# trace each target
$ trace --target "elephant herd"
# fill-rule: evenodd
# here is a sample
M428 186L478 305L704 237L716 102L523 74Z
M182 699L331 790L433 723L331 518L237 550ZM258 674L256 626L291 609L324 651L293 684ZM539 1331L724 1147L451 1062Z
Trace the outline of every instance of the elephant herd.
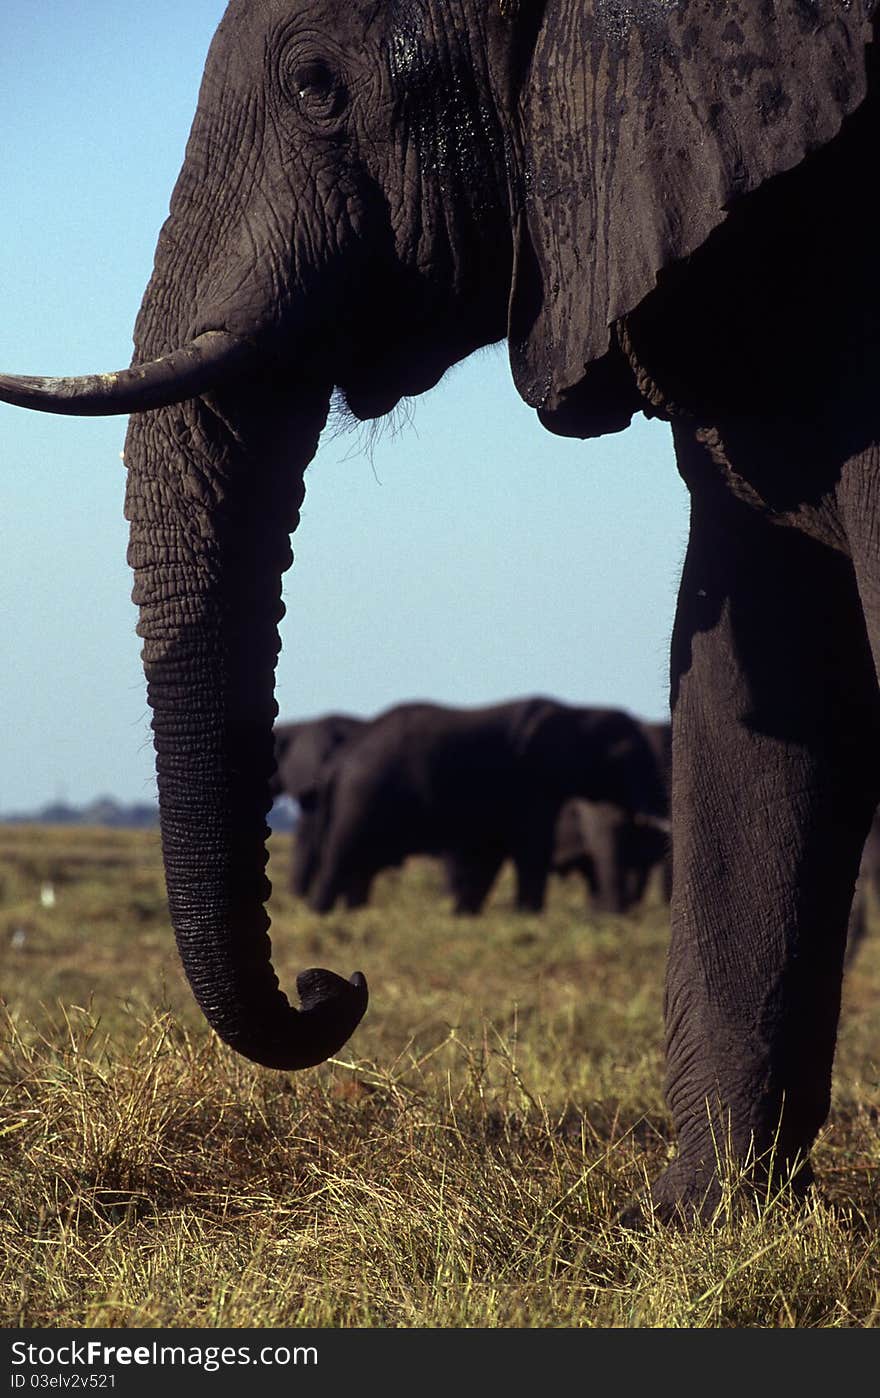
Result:
M505 859L514 861L517 909L536 912L543 908L549 875L578 873L583 879L589 904L597 911L624 914L640 903L655 870L666 902L672 897L672 853L670 827L671 724L637 718L620 709L573 707L540 696L472 710L417 702L397 705L370 719L336 712L274 725L276 767L270 794L294 797L298 807L290 873L290 890L321 914L340 903L352 910L368 904L375 875L417 853L441 857L455 914L480 914ZM849 920L846 961L850 965L867 931L870 899L880 902L880 810L865 842Z
M579 871L597 909L623 913L640 901L653 870L665 865L664 886L668 893L670 724L641 721L620 709L572 706L539 695L506 703L468 709L425 703L398 704L370 720L337 713L275 726L276 771L272 793L294 796L299 808L291 873L291 889L324 914L341 901L350 909L366 904L375 875L416 853L442 858L455 913L479 914L504 862L511 859L516 873L516 908L536 912L543 908L549 874Z

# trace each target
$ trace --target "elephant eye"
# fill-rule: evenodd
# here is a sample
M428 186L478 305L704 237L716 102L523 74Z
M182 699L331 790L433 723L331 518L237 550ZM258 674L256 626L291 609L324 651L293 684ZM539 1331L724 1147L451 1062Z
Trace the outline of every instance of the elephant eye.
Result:
M348 97L345 85L340 76L322 59L296 63L290 70L287 85L292 96L304 114L311 120L320 122L338 116L347 106Z

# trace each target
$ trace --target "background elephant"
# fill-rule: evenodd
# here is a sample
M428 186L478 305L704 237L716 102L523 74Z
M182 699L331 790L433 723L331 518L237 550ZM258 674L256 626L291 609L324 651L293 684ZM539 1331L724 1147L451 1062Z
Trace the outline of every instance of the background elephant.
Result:
M572 800L564 805L556 825L551 860L551 871L564 875L577 871L583 878L588 891L588 902L600 911L621 914L631 910L642 900L652 873L657 868L664 868L668 861L669 835L659 824L636 819L615 804Z
M316 911L328 912L351 882L361 884L412 853L446 857L456 912L479 912L503 860L512 858L517 879L516 906L533 912L543 908L555 827L563 803L574 794L613 802L625 811L663 819L666 809L666 789L652 748L634 719L620 710L570 706L541 696L481 708L463 709L424 703L399 705L383 713L339 752L319 793L316 821L320 850L309 902Z
M654 752L663 776L669 807L671 813L672 768L672 724L667 721L641 721L641 726ZM667 902L671 902L673 879L673 854L671 825L665 843L665 849L660 862L662 891ZM650 847L646 844L642 850L642 861L650 858Z
M612 802L592 802L577 797L564 803L555 825L548 872L561 874L580 873L586 885L590 904L603 911L622 914L640 902L653 871L660 867L664 897L671 897L671 845L668 819L658 819L655 812L638 806L631 808ZM501 861L462 856L447 856L447 878L459 912L478 912L499 870ZM653 750L668 799L671 753L671 728L668 723L635 720Z
M276 766L270 785L273 797L285 792L301 803L313 797L323 770L338 748L367 725L368 720L343 713L329 713L316 718L275 724L273 732Z
M667 1093L679 1151L651 1191L659 1217L711 1215L721 1197L717 1142L762 1190L770 1167L806 1190L810 1147L828 1111L847 924L863 844L880 796L880 567L876 542L880 524L880 313L873 192L878 136L876 0L770 0L761 6L609 5L580 0L323 4L323 0L231 0L208 56L197 113L137 325L132 369L73 380L0 380L5 400L52 411L133 413L125 448L131 560L154 735L168 899L183 966L209 1022L236 1050L270 1067L302 1068L326 1059L348 1039L367 1007L366 981L314 969L297 978L304 1009L290 1007L271 969L264 870L280 591L310 461L335 388L358 419L374 418L432 386L457 359L506 336L515 385L549 431L584 438L625 428L639 410L669 420L692 515L672 644L674 897L667 981Z
M556 828L551 868L560 873L579 872L585 880L592 903L603 911L622 913L634 907L643 897L652 874L657 867L661 870L663 895L669 902L672 888L672 855L670 831L663 823L644 819L633 819L631 813L612 803L593 803L576 800L563 806ZM637 720L654 753L668 798L671 780L671 727L669 723Z
M284 792L296 800L299 810L293 841L290 875L290 888L297 896L304 897L313 876L315 852L313 829L318 790L322 776L338 749L364 728L367 720L347 714L331 713L313 719L274 725L275 770L270 782L270 792L274 800Z

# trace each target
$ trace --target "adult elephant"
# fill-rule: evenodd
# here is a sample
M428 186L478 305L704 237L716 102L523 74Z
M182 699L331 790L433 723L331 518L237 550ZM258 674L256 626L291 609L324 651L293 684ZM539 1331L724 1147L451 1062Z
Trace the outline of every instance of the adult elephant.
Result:
M270 793L273 800L284 794L294 797L299 808L296 829L294 833L290 873L290 888L297 896L304 897L312 880L317 850L315 835L315 813L321 780L338 750L366 726L367 720L349 714L329 713L313 719L274 724L275 769L270 782Z
M671 810L672 758L672 724L667 721L653 721L641 720L642 730L651 745L663 776L668 802ZM653 848L661 869L661 883L663 894L667 902L671 902L672 892L672 865L673 853L670 827L661 856L656 841ZM642 862L651 862L651 846L646 842L642 849Z
M2 381L5 400L52 411L134 413L125 448L130 545L155 741L169 900L183 963L208 1020L235 1049L271 1067L308 1067L338 1050L366 1009L366 983L315 971L302 974L303 1011L290 1007L271 972L263 867L280 589L303 487L335 384L356 416L371 419L435 383L452 362L506 335L516 386L550 431L584 438L625 427L639 410L671 421L679 468L691 493L691 524L672 645L674 901L666 993L668 1095L679 1151L652 1189L659 1216L710 1214L719 1198L718 1141L760 1186L770 1158L805 1189L810 1146L828 1111L847 919L862 847L878 798L880 615L880 301L873 192L878 136L877 0L774 0L733 8L694 0L626 6L590 0L357 0L232 0L211 47L190 140L138 321L132 369L78 380Z
M544 902L556 824L564 801L575 795L612 802L629 813L662 819L667 795L652 748L634 719L622 710L567 705L540 695L491 706L460 708L428 703L404 703L382 713L339 754L321 788L316 819L320 849L309 901L314 910L327 913L350 885L368 886L377 872L414 854L443 855L450 868L456 911L478 913L504 860L514 860L517 908L539 912Z

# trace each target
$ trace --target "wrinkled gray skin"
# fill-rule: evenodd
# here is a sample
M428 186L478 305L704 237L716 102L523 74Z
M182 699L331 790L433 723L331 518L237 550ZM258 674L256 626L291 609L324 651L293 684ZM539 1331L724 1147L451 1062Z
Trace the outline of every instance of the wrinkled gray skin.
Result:
M523 910L540 911L544 904L555 827L564 802L573 795L611 801L633 818L637 812L661 819L666 813L666 790L651 746L635 720L620 710L569 706L540 696L471 710L424 703L400 704L380 715L337 752L319 792L315 817L316 868L308 899L315 911L328 912L351 887L368 890L375 874L415 853L445 857L457 913L478 913L504 860L512 858L517 876L516 906Z
M368 721L348 714L330 713L315 719L276 724L273 731L276 767L270 782L270 793L273 800L284 793L296 799L299 809L293 844L289 887L298 897L304 897L313 879L316 849L313 830L319 788L328 766L341 746L362 730ZM362 900L354 896L348 906L358 906Z
M625 427L638 410L670 420L679 468L691 494L691 523L672 644L674 892L666 992L667 1092L679 1153L651 1190L660 1218L711 1217L720 1196L718 1146L762 1189L770 1160L801 1194L811 1179L806 1157L829 1108L847 921L863 844L880 795L880 295L874 201L878 114L874 0L767 0L760 5L543 0L233 0L211 48L190 141L135 332L135 372L76 384L0 382L7 400L61 411L134 411L125 451L131 563L154 731L168 897L183 965L208 1020L235 1049L271 1067L306 1067L337 1051L366 1010L366 983L312 970L298 979L303 1010L290 1007L271 970L264 868L280 594L304 484L335 384L357 417L378 417L477 347L507 336L514 382L550 431L586 438Z

